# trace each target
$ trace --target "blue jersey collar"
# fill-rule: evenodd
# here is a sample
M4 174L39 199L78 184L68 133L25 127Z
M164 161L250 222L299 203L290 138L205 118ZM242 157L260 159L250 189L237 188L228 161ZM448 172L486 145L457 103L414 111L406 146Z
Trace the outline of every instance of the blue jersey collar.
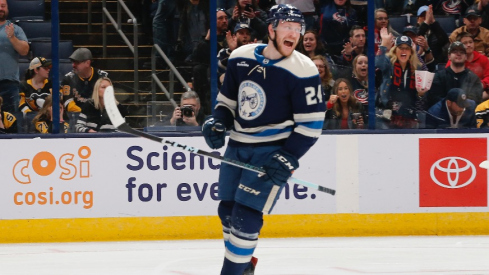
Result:
M273 60L267 58L262 55L264 48L268 45L260 45L255 48L254 55L257 61L263 65L264 66L272 66L277 63L281 61L285 58L284 56L278 59Z

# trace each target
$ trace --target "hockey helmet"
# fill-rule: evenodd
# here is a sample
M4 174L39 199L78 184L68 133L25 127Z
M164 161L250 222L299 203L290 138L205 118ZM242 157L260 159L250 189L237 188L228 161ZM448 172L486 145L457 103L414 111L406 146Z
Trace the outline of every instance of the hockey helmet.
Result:
M274 6L270 8L269 17L267 20L267 24L272 24L272 27L275 29L278 25L280 21L289 22L296 22L301 24L301 35L304 35L306 27L304 18L300 10L293 6L289 4L279 4Z

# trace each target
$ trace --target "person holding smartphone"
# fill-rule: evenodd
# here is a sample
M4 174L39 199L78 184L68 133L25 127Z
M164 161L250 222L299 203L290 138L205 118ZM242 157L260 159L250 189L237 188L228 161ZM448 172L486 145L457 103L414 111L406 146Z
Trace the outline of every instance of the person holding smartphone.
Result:
M232 30L235 28L236 24L246 24L250 27L252 39L262 40L266 36L267 26L266 22L267 18L267 13L259 8L255 0L238 0L236 4L233 8L228 9L226 12L229 18L229 29Z

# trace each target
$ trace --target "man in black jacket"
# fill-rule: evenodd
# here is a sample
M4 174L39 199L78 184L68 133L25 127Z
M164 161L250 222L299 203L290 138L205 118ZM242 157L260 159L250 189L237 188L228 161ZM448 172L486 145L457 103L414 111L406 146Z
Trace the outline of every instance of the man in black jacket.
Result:
M426 94L427 105L425 109L428 109L446 96L448 91L453 88L460 88L464 90L468 98L473 100L479 105L482 101L483 87L479 78L471 71L465 67L465 62L467 59L466 50L464 44L459 41L456 41L451 44L448 50L448 57L451 62L450 66L442 70L438 70L435 74L431 88Z
M425 54L432 53L435 60L431 64L447 63L446 47L445 46L449 43L449 39L447 33L443 29L440 24L435 18L433 14L433 8L430 6L423 6L419 8L417 13L418 17L417 21L418 33L417 35L426 37L428 42L429 48L425 52Z

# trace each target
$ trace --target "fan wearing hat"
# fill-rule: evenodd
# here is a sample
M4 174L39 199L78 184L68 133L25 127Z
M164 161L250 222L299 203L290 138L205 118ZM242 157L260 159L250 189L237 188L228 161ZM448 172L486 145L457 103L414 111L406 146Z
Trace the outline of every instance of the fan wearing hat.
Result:
M418 36L418 30L416 26L410 25L406 25L403 30L403 35L410 37L412 40L416 45L416 53L418 57L419 60L427 66L431 63L434 71L434 65L433 63L434 59L433 54L428 44L427 40L425 36ZM427 67L423 66L425 69L429 69Z
M488 95L489 87L489 59L485 56L474 50L474 42L473 37L470 33L462 32L457 36L457 40L464 44L466 51L467 59L465 63L465 67L472 71L472 72L478 76L482 83L484 91L483 100L489 99L489 93ZM451 62L449 60L446 66L450 66Z
M475 112L476 105L474 101L468 98L464 90L457 88L452 88L447 93L446 97L438 102L429 109L426 118L426 128L476 128L477 126Z
M448 91L453 88L460 88L464 90L468 98L475 101L476 104L480 104L482 101L483 88L480 79L471 71L464 66L467 59L466 49L463 43L459 41L455 41L448 47L448 58L450 61L450 66L435 72L431 88L426 95L426 108L431 107L446 96Z
M232 52L243 45L257 42L257 40L251 41L251 30L248 24L242 23L237 23L234 29L234 35L229 30L226 34L226 39L228 47L220 50L217 57L218 61L218 72L220 83L223 83L224 77L225 71L226 73L227 63L228 59Z
M413 43L412 39L404 35L400 36L395 39L395 44L388 53L387 50L392 40L392 34L388 33L387 29L383 28L380 33L382 41L380 48L380 55L376 55L375 64L381 71L383 79L380 88L381 109L393 111L388 127L391 128L418 128L416 104L420 100L415 83L415 70L421 70L421 64L413 48Z
M456 41L456 37L462 32L467 32L474 36L474 49L484 55L489 56L489 30L485 28L480 26L482 22L481 14L480 13L476 6L470 6L465 12L463 21L465 25L456 29L455 29L449 37L451 43L452 42Z
M26 71L25 76L25 80L20 83L20 88L19 92L20 96L20 103L19 108L25 116L30 112L38 112L42 107L46 97L50 95L52 90L52 85L49 79L49 75L52 65L51 61L46 59L43 57L36 57L31 60L29 67Z
M446 63L447 61L446 51L443 51L443 48L449 43L449 39L447 34L442 28L440 23L435 19L432 5L427 6L422 6L418 9L417 16L418 14L417 20L418 36L422 36L426 37L428 47L424 47L425 53L426 54L432 53L434 60L432 64Z
M72 54L69 58L72 63L73 70L65 75L61 82L61 87L63 95L63 104L65 109L69 112L81 112L81 107L92 95L95 82L102 77L107 77L108 73L99 69L92 67L92 54L90 50L86 48L79 48L72 53Z

